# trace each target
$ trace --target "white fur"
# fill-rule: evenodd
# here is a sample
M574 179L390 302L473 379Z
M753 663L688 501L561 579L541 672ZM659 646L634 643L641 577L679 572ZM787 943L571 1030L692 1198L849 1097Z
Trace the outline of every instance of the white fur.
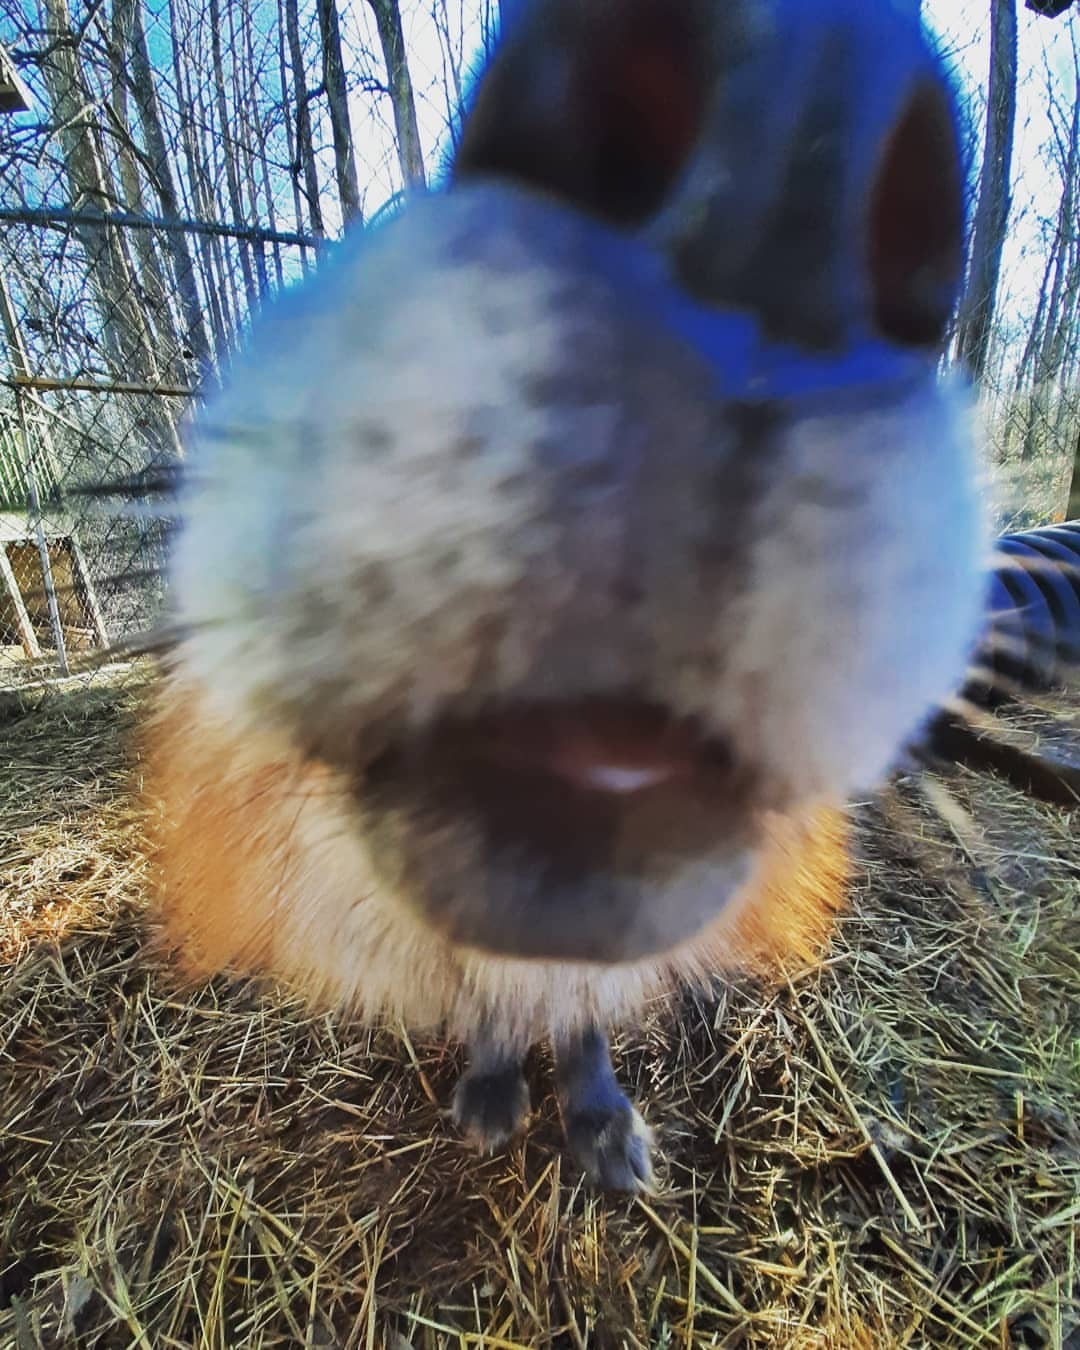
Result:
M579 696L616 689L622 679L680 713L697 715L761 785L761 807L797 814L810 800L838 800L879 781L905 739L960 680L980 616L985 538L965 394L927 379L910 393L886 386L876 404L787 414L751 487L739 470L750 450L724 420L714 374L696 352L593 271L581 235L553 209L492 188L420 204L377 239L347 246L335 265L271 313L204 423L172 571L178 618L192 628L181 655L183 678L228 737L250 738L267 760L289 761L316 734L325 754L392 717L399 732L477 700ZM419 923L385 878L378 886L344 784L330 798L282 803L276 890L264 898L276 972L326 990L365 1015L388 1013L465 1032L490 1005L510 1039L629 1014L679 970L699 969L710 947L615 969L483 958L455 948ZM737 551L724 565L698 561L710 530L730 532ZM575 487L572 455L610 475L611 488ZM611 597L632 565L646 593L639 609ZM700 883L707 893L716 875L703 862ZM734 904L712 937L722 943Z
M983 613L987 521L974 485L977 472L966 391L961 387L927 387L895 407L851 417L814 416L795 426L765 493L754 507L749 585L736 615L723 616L733 656L713 716L732 731L744 758L778 777L797 775L799 793L824 791L844 797L877 785L891 766L898 748L960 683Z

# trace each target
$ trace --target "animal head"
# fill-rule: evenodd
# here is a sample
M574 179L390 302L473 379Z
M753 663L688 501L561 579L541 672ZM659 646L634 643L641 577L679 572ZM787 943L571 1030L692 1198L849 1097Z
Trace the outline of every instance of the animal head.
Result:
M315 276L269 307L194 434L171 575L187 673L241 732L276 737L336 772L383 886L450 941L506 956L616 963L658 954L694 937L733 902L762 849L763 821L874 785L933 706L959 683L980 618L984 540L965 392L936 371L962 272L963 172L951 92L910 7L882 0L528 0L510 9L506 30L471 99L447 189L413 201L398 220L346 240Z

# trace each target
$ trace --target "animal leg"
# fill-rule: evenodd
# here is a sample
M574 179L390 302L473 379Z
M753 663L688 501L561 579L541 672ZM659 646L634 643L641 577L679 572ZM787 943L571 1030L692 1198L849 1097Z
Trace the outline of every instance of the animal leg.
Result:
M530 1110L529 1091L523 1072L523 1056L518 1050L509 1048L492 1035L481 1035L469 1045L469 1067L457 1083L452 1106L453 1119L468 1141L483 1153L493 1153L505 1145L523 1126Z
M650 1158L651 1134L635 1108L620 1088L612 1067L607 1037L598 1029L594 1028L556 1043L556 1083L567 1141L574 1158L592 1183L601 1189L634 1192L650 1189L653 1178Z

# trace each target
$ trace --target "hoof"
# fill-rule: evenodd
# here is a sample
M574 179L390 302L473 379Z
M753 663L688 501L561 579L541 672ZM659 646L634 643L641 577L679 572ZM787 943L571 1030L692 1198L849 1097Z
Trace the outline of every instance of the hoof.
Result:
M482 1153L491 1154L502 1148L524 1125L529 1115L530 1105L528 1086L519 1069L484 1074L467 1073L457 1082L452 1107L452 1117L468 1142Z
M571 1153L591 1184L599 1189L635 1194L650 1192L653 1184L651 1157L652 1133L629 1101L625 1099L609 1109L584 1111L570 1115L565 1122L566 1137Z

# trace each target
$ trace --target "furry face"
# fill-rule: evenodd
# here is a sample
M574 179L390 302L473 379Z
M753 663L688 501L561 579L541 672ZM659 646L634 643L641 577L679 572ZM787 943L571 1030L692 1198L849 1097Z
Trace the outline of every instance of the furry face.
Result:
M687 4L684 19L654 1L618 7L554 1L527 6L479 88L451 190L412 203L398 221L345 243L317 276L269 310L196 435L172 577L179 620L191 630L180 657L184 676L230 726L332 769L348 803L347 822L385 895L447 943L504 957L614 964L655 957L696 938L744 893L767 841L766 821L873 785L932 707L958 684L981 615L983 535L964 392L938 382L935 360L960 271L961 171L948 93L910 18L886 5Z

